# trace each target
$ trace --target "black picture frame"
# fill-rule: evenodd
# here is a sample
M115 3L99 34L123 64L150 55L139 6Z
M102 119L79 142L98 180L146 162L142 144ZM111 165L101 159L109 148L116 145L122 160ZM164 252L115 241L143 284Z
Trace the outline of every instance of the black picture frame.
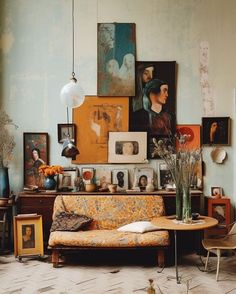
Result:
M69 133L70 139L76 146L76 124L72 123L70 124L59 124L57 125L58 133L58 143L59 143L63 144L65 141L67 137L68 132Z
M148 134L148 142L147 146L148 156L149 159L159 159L158 155L153 155L153 138L157 139L170 138L174 136L176 131L176 77L177 65L176 61L136 61L136 94L130 100L129 131L146 131ZM151 102L146 93L147 86L152 87L149 83L153 81L155 85L154 88L162 85L168 85L168 96L165 103L163 103L162 110L158 113L151 110ZM149 73L149 77L144 78L145 72ZM158 80L156 84L154 80Z
M202 145L210 145L208 146L215 145L225 145L229 146L231 144L230 142L231 138L230 129L230 117L202 117Z

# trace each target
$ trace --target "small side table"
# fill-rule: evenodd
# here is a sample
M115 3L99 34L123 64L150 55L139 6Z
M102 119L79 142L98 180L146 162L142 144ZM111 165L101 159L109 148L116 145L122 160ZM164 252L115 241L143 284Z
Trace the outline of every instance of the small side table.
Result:
M2 224L1 241L1 251L4 252L5 250L6 233L7 231L8 246L8 248L10 248L12 243L11 241L12 233L11 235L12 229L12 205L7 205L5 206L0 206L0 213L1 217L0 224ZM7 227L7 230L6 229Z
M207 228L212 227L218 224L218 221L214 218L210 217L202 216L199 217L199 223L195 222L194 222L190 224L183 223L174 219L170 217L165 216L161 216L163 217L156 218L152 220L152 223L162 229L171 230L175 231L174 232L175 248L175 260L176 280L177 284L180 284L180 279L178 273L177 252L177 231L185 231L202 230Z

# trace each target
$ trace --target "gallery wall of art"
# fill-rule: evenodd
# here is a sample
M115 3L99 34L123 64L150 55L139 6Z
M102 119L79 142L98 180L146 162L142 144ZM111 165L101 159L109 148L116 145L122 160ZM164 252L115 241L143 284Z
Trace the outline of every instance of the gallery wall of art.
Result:
M196 1L192 0L166 1L159 0L151 1L149 5L142 0L75 0L75 72L87 96L97 96L97 63L98 59L97 48L97 23L135 23L136 33L136 61L147 62L176 61L176 116L177 124L201 125L203 116L232 117L231 146L223 146L227 153L227 157L223 164L214 163L210 155L214 147L204 147L203 158L205 163L204 192L209 195L211 186L223 187L224 194L236 200L234 183L236 160L234 155L235 147L234 129L235 107L235 90L236 62L234 50L236 43L234 36L236 4L234 0L228 0L226 6L223 0ZM17 143L9 170L12 190L19 192L23 186L23 132L45 132L49 134L49 163L72 166L71 160L61 157L61 146L57 137L57 125L66 123L66 109L60 102L59 95L61 88L69 79L71 72L71 8L69 0L35 1L5 1L0 2L1 19L0 28L0 84L1 104L19 128L12 131ZM153 167L155 172L158 167L158 160L150 160L148 164L105 164L110 169L124 167L131 171L138 167ZM99 166L99 162L95 164L83 164L79 167ZM72 111L69 119L72 121Z

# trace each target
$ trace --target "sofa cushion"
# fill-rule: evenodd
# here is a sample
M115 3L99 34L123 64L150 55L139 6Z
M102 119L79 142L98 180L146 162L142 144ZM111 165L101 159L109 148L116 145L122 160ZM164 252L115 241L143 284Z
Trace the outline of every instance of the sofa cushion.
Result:
M118 228L117 231L130 232L139 233L143 233L153 231L159 230L159 228L151 223L150 221L137 221L139 222L134 222L123 226Z
M55 231L50 234L49 242L49 246L67 246L74 247L72 246L85 247L138 247L145 246L149 247L156 246L169 246L169 236L168 231L164 230L149 232L142 234L124 232L120 232L116 230L88 230L90 231L69 232Z
M135 221L149 221L152 219L165 214L164 202L162 196L144 194L146 195L75 195L71 196L63 195L57 196L54 203L54 215L60 211L72 212L93 218L93 221L89 227L91 229L116 229L119 227Z
M50 232L57 231L77 231L83 229L89 224L92 222L92 218L88 217L84 215L79 215L74 213L60 212L55 215L51 228Z

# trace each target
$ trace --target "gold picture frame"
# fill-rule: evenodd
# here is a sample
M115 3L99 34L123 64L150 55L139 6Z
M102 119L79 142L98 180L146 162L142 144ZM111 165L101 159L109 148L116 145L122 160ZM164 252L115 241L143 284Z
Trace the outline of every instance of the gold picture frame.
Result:
M14 217L14 253L15 257L19 257L20 258L24 257L37 256L43 256L44 254L43 240L42 217L41 215L33 214L21 214L23 215L18 215Z

